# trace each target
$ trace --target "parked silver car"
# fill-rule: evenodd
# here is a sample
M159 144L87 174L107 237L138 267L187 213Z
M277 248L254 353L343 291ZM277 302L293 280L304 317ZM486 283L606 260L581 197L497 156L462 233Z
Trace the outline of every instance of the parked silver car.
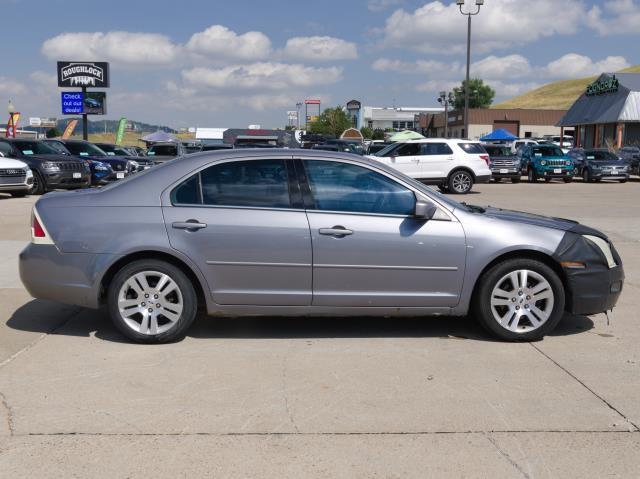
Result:
M605 234L572 221L458 203L379 162L349 154L312 150L231 150L195 154L164 164L98 190L51 193L40 199L33 209L32 241L20 255L20 275L32 296L92 308L106 305L115 324L127 337L140 342L168 342L183 337L200 307L212 315L286 315L377 316L474 315L491 333L504 340L534 340L554 329L565 311L577 314L599 313L614 307L622 289L624 276L621 259Z

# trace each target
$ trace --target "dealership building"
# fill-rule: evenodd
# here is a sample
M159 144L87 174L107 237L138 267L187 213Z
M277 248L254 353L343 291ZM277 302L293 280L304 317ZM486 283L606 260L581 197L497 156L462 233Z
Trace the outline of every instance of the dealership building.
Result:
M640 73L619 73L615 74L603 73L597 80L590 84L583 93L560 120L557 125L562 128L575 128L577 145L585 148L614 147L640 143Z
M352 119L358 119L353 123L357 128L368 127L374 129L401 131L407 129L412 130L416 128L415 119L417 115L424 114L435 114L445 110L441 107L385 107L365 106L360 109L355 109L359 104L354 99L348 103L348 110L349 114Z
M565 114L567 110L519 109L484 109L469 109L469 136L465 131L463 110L455 110L433 114L427 113L416 115L415 122L417 131L428 137L438 137L478 139L498 129L503 129L520 138L533 138L548 135L560 135L562 130L558 124ZM564 134L572 134L573 128L564 130Z

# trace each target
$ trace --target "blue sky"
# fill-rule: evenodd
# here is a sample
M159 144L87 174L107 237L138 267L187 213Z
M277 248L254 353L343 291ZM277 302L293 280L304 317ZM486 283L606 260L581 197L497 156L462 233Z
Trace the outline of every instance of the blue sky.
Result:
M183 0L179 2L64 0L0 0L5 43L0 78L0 99L5 105L10 97L26 119L30 116L61 116L55 76L56 59L110 61L112 81L108 94L109 119L122 117L174 126L242 127L252 123L272 127L286 125L286 111L305 98L318 97L329 107L355 98L370 106L434 106L437 92L458 84L464 75L466 23L452 1L379 0L322 1L217 1ZM636 53L640 22L640 0L488 0L474 21L472 76L479 76L495 88L501 100L550 81L585 76L640 63Z

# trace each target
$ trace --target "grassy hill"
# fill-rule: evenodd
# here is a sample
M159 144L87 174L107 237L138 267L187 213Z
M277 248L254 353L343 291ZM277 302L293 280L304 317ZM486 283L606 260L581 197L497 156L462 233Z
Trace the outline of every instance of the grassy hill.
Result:
M491 108L498 109L527 109L531 108L542 109L568 109L573 103L597 77L595 76L585 78L553 82L498 104L492 105ZM627 73L640 73L640 64L620 71Z

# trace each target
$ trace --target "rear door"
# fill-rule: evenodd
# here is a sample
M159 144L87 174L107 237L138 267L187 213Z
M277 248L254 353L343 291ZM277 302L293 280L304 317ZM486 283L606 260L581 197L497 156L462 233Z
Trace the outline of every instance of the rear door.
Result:
M217 162L186 179L172 190L169 199L162 208L171 246L191 258L205 274L215 302L222 305L311 305L312 253L309 226L297 185L291 171L292 160L284 158L264 159L260 158Z
M446 178L454 163L455 158L452 150L446 142L427 142L421 144L420 168L422 173L421 178L428 179L441 179Z

